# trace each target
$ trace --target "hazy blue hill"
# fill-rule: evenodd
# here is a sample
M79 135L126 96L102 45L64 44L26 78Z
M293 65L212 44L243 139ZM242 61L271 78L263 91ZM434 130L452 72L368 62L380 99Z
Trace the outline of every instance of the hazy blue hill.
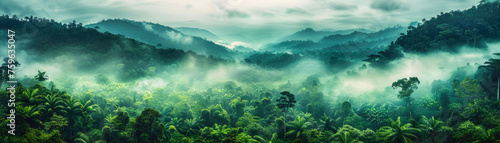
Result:
M334 43L336 44L341 43L345 43L351 41L373 41L385 39L389 38L391 39L395 39L402 33L406 32L406 28L405 28L401 26L394 26L396 27L388 28L379 31L370 33L355 31L351 33L347 34L338 34L326 36L320 40L320 42L325 43Z
M129 20L121 19L109 19L93 24L86 25L85 27L94 28L101 32L109 32L115 34L120 34L137 40L151 45L155 45L160 48L169 48L180 49L186 51L191 50L195 52L200 54L209 55L230 59L232 56L230 52L226 47L219 45L200 37L190 36L185 34L170 27L152 23L146 22L141 22Z
M233 50L241 52L254 52L255 50L254 49L242 46L235 46Z
M321 39L326 36L330 35L341 34L348 34L356 31L361 32L367 32L365 33L371 32L371 31L364 29L356 29L340 30L336 31L332 30L327 30L317 31L311 28L307 28L305 29L294 33L294 34L281 38L280 41L296 41L294 40L306 41L308 40L317 41Z
M334 32L328 31L315 31L314 29L310 28L306 28L306 29L296 32L293 34L287 36L280 39L280 41L285 41L302 40L311 40L316 41L327 35L330 35Z
M220 38L211 32L207 30L203 29L187 27L175 27L174 29L179 31L183 33L191 36L195 36L205 38L209 40L214 41L221 40Z
M368 34L366 33L356 31L349 34L343 35L339 34L331 35L325 37L320 40L319 42L324 43L335 43L335 44L348 42L349 41L359 41L367 38L368 36Z
M348 49L348 51L359 49L363 49L377 47L383 45L389 45L391 41L396 40L400 34L405 32L406 28L399 26L388 28L375 32L367 33L365 32L355 31L348 34L337 34L325 36L318 41L308 40L288 40L273 44L270 44L265 47L265 50L270 51L290 51L305 50L322 49L326 48L326 49L335 51L335 50L339 51L343 50ZM302 31L313 31L312 29L308 30Z
M343 34L341 35L349 34L356 31L366 33L371 33L375 31L373 31L361 28L356 28L358 29L352 29L340 30L336 30L326 29L321 31L334 31L330 34L328 35ZM328 36L327 34L326 36Z

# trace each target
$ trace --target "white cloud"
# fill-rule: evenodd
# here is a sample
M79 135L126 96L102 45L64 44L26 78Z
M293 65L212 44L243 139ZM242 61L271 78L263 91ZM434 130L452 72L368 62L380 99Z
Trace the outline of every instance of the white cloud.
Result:
M186 45L191 43L192 41L192 37L190 36L183 35L182 33L178 33L174 31L166 31L162 36L167 39L171 39L175 41L176 42L181 43Z
M215 42L216 44L221 45L229 49L233 49L238 46L249 47L250 47L250 44L244 42L238 41L233 42L229 44L222 42L224 41L218 40L220 41Z
M155 32L154 31L152 27L152 25L148 24L144 22L142 23L145 29L151 32Z

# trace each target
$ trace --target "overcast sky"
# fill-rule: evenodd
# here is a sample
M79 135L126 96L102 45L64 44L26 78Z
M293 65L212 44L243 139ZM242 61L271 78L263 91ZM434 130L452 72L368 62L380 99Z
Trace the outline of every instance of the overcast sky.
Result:
M116 18L122 18L157 23L173 27L185 26L206 29L229 41L264 41L290 34L296 31L309 27L319 30L326 29L339 30L357 28L363 28L371 30L378 30L399 24L405 26L412 22L435 16L440 13L458 9L463 10L477 4L480 0L142 0L138 1L126 0L88 0L84 1L62 0L24 0L20 1L14 0L0 0L0 13L5 14L23 16L31 15L51 19L62 22L76 21L85 24L95 23L103 19Z

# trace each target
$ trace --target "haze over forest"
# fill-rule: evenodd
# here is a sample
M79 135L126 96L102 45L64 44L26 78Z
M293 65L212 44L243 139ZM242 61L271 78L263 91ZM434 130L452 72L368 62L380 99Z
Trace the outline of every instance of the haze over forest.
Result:
M296 0L256 1L231 0L195 1L84 1L65 2L59 1L41 2L29 0L25 2L0 1L0 35L9 35L0 40L0 45L9 45L9 38L15 37L15 62L10 62L7 54L1 69L1 89L9 88L9 66L15 64L16 93L6 90L0 91L0 116L9 117L11 109L15 109L15 135L10 134L12 120L8 118L1 119L0 139L5 142L258 142L406 142L500 142L500 102L499 98L500 42L500 2L496 0L446 0L442 1L364 0L357 2L322 0L300 1ZM10 107L11 95L15 95L16 107ZM9 30L16 32L14 37Z

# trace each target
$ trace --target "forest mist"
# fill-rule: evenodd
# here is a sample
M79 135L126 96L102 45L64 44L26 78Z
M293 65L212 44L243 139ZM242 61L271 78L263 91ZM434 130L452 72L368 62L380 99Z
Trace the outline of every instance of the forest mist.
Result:
M192 90L201 92L215 86L222 88L226 82L232 81L238 86L257 86L261 88L276 88L289 82L298 85L302 84L309 77L316 77L322 85L320 89L326 97L333 98L340 96L370 96L370 94L382 93L386 96L393 96L397 94L396 90L384 93L390 87L392 82L405 77L419 77L421 83L415 93L415 97L421 97L427 94L431 94L431 83L435 80L449 80L456 69L463 66L470 65L474 67L467 71L467 75L473 76L479 66L492 57L494 53L500 52L500 43L490 43L487 49L480 49L463 46L455 53L441 51L425 54L405 54L405 58L395 61L388 67L382 68L370 67L362 68L365 63L361 62L353 63L349 68L332 74L321 61L313 59L304 59L283 69L267 69L237 61L233 63L220 64L214 67L204 68L197 66L196 59L192 57L178 64L170 65L155 65L154 74L131 82L123 81L116 77L119 61L108 61L101 63L96 73L82 73L72 66L76 62L83 62L84 59L76 59L72 56L62 55L47 61L35 61L28 59L32 56L20 50L18 60L23 66L22 70L18 72L18 76L32 77L37 74L31 71L41 70L49 73L51 80L60 88L70 92L79 93L91 90L99 90L98 76L106 78L111 82L124 83L131 86L137 93L141 94L161 88L167 87L174 90ZM74 84L83 86L77 90L73 89ZM258 82L258 85L251 85Z
M174 8L179 15L158 20L150 20L157 13L135 14L100 19L75 17L73 21L58 20L65 17L41 17L22 14L12 14L10 10L0 17L0 35L0 45L15 45L15 56L4 57L0 74L0 95L0 126L0 142L81 143L191 143L197 142L250 143L311 143L322 142L411 143L418 142L441 143L483 143L500 142L500 56L500 1L482 0L463 10L446 10L462 8L463 3L455 3L450 6L433 6L411 2L375 0L364 3L321 1L289 1L301 7L287 7L265 11L255 10L255 3L249 5L217 0L213 4L216 8L216 16L199 5L185 5L184 9ZM170 18L185 19L194 15L196 20L166 22ZM151 10L158 7L146 1L139 6L150 5ZM116 5L136 4L128 1ZM412 7L428 7L420 11ZM264 19L270 19L269 23L260 23ZM204 24L210 24L202 27L190 27ZM186 2L175 1L182 6ZM239 6L249 8L243 11Z

